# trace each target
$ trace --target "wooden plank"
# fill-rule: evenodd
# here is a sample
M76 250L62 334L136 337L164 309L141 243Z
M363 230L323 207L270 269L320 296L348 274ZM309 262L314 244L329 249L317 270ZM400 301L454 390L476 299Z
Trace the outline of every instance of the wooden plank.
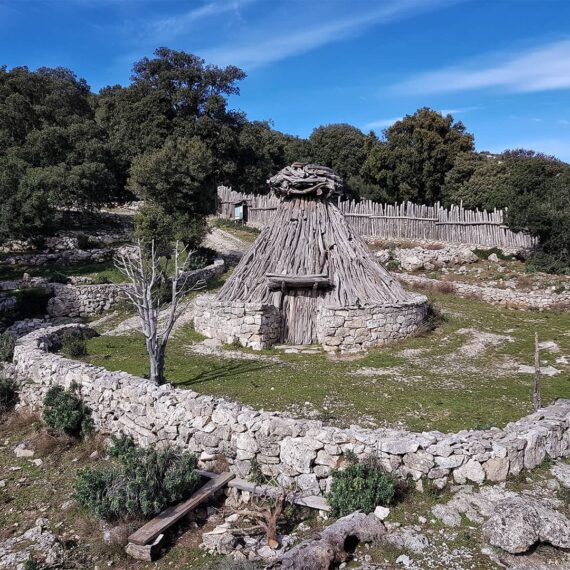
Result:
M234 478L228 483L228 487L237 489L242 491L246 491L257 495L274 496L279 496L280 490L269 485L257 485L241 478ZM292 494L294 504L328 512L330 511L330 507L325 498L321 496L316 496L296 497ZM208 471L196 470L202 477L210 479L215 478L216 474Z
M312 287L321 288L331 287L331 282L327 274L300 275L274 274L267 273L266 277L268 281L268 286L270 290L278 290L283 287L290 288L308 288Z
M146 545L150 543L171 526L219 490L226 486L228 482L235 478L235 474L226 472L212 478L192 495L189 499L165 510L134 533L128 537L129 542L136 545Z

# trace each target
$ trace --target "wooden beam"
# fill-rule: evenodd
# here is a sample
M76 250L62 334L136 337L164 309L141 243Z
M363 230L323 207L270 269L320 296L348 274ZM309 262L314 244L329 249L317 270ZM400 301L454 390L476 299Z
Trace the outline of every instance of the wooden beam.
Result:
M279 290L283 288L326 288L330 287L332 283L327 274L299 275L292 275L267 273L266 276L268 283L269 290Z
M259 496L278 497L281 493L279 489L270 485L258 485L240 478L235 478L228 482L228 487L252 493ZM327 512L331 511L326 499L320 496L315 496L297 497L294 493L290 493L285 499L297 505ZM202 477L211 479L217 476L216 474L208 471L196 470Z
M228 482L235 478L234 474L227 472L215 476L199 489L187 500L174 506L170 507L165 510L134 533L128 537L128 541L133 544L142 546L150 543L171 526L199 505L228 484Z

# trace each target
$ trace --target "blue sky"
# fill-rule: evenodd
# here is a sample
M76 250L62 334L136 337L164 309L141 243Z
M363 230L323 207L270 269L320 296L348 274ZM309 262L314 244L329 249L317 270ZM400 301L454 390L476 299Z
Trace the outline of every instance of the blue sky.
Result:
M349 122L364 130L372 128L379 132L396 119L424 105L455 115L475 136L478 149L495 151L524 146L570 160L570 0L88 0L0 0L0 65L67 66L86 79L95 91L108 84L128 83L132 63L161 46L193 52L217 65L236 64L249 74L241 84L241 95L232 99L232 105L245 111L251 119L271 119L278 130L305 136L322 123Z

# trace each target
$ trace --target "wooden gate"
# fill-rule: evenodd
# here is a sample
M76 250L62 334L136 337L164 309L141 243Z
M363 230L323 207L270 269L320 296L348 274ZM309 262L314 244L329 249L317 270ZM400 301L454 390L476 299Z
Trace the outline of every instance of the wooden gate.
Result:
M281 310L282 314L282 323L281 342L294 345L307 345L317 343L317 312L319 292L314 288L299 288L286 291L282 298Z

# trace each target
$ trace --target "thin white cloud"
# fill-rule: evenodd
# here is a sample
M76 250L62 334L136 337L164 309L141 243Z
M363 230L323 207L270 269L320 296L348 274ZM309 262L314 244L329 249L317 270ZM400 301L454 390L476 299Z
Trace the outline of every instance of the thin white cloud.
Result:
M356 36L372 26L413 15L455 1L453 0L391 0L380 3L372 3L373 9L366 11L360 10L357 16L349 17L345 16L327 20L317 21L310 19L304 21L302 17L294 17L291 22L277 22L277 27L271 26L259 33L250 33L244 38L220 46L200 51L201 55L207 60L222 64L231 63L247 69L252 69L308 52L324 45ZM359 8L365 6L359 3Z
M188 32L194 24L202 20L213 17L232 12L239 16L239 9L258 0L229 0L223 1L213 0L213 1L205 3L184 13L164 18L149 22L144 26L145 32L145 36L152 35L155 41L170 41L184 33Z
M558 122L559 124L564 125L570 125L570 120L564 119L560 119Z
M430 93L443 93L492 88L500 88L515 92L534 92L551 90L570 89L570 39L551 43L518 54L496 54L492 57L493 63L477 66L468 63L464 65L423 73L394 87L397 92Z

